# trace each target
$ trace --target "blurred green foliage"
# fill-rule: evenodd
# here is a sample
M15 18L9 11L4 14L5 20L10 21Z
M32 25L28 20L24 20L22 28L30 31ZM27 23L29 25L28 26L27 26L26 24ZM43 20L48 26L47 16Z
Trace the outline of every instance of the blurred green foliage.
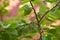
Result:
M22 26L28 23L30 23L30 20L28 20L25 18L24 17L28 15L32 12L32 8L30 6L26 5L22 6L24 7L19 8L18 16L17 16L14 18L12 18L7 21L0 21L0 40L18 40L18 39L23 37L24 38L31 38L38 32L39 32L38 28L39 29L37 25L36 23L35 25L36 22L32 24L24 26ZM47 22L51 22L52 23L56 20L60 20L60 4L52 10L49 11L48 14L47 14L45 19L41 21L41 23L43 30L47 30L48 31L44 34L43 35L43 40L60 40L60 26L51 26L54 27L56 29L52 29L46 28L45 24L46 26ZM36 1L38 0L32 0L32 3L35 4L41 4L41 8L39 10L38 15L39 21L40 19L47 9L47 6L43 5L42 6L43 2L40 0ZM0 16L3 15L3 16L7 14L8 12L9 11L5 9L6 5L7 7L9 3L10 2L6 3L0 6L0 11L1 15ZM50 2L55 4L58 0L45 0L45 2ZM23 4L24 4L30 1L28 0L23 0L22 3ZM50 23L49 25L50 27L51 25ZM4 2L5 2L5 1L4 0Z

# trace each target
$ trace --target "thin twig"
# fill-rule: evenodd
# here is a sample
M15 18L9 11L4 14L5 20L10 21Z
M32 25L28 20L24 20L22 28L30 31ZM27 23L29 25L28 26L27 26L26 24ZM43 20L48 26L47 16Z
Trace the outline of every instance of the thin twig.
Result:
M60 1L58 1L55 6L51 8L51 9L46 11L42 16L39 22L41 22L44 17L48 14L48 12L55 8L57 5L58 7L58 5L60 2Z
M34 22L29 22L25 24L24 23L20 24L20 26L24 26L34 24Z
M19 25L16 29L20 28L21 27L33 24L36 24L33 22L29 22L27 23L23 23L19 24Z
M35 16L37 20L37 22L38 20L39 22L38 17L36 13L35 8L34 8L32 3L31 0L30 1L30 3L34 12Z
M42 32L40 22L39 22L37 14L31 1L31 0L30 1L30 3L34 12L36 18L38 25L37 23L39 30L40 36L40 40L42 40Z

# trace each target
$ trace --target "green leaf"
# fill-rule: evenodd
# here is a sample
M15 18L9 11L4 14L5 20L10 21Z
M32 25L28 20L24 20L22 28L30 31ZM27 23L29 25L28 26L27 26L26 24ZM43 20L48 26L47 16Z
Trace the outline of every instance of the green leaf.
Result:
M10 26L11 25L6 22L0 22L0 25L4 28L9 28Z
M0 9L1 15L6 15L8 12L7 8L6 10L4 5L2 5L1 7L0 5Z
M33 38L30 36L24 36L24 38Z
M51 36L49 34L46 39L47 40L51 40Z
M51 30L47 30L48 32L54 35L58 32L57 31L56 29L49 29Z
M41 12L45 12L47 8L46 6L41 6L39 10Z
M41 24L44 25L49 21L45 19L41 21Z
M31 13L32 9L32 8L27 5L25 5L24 8L24 14L25 16Z
M22 18L21 21L21 23L25 23L29 22L29 20Z
M38 12L38 14L39 20L41 18L44 13L45 12Z
M19 36L23 35L28 34L29 30L28 29L24 27L21 27L17 29ZM27 27L27 26L26 25L26 27Z
M6 29L6 33L9 35L10 39L11 40L17 40L18 38L18 31L15 29Z
M33 30L35 31L33 32L37 32L38 30L38 26L35 24L31 24L33 25L29 25L28 29Z
M33 38L34 35L35 37L36 32L32 32L31 34L30 32L28 36L28 34L23 37L25 38Z
M29 0L23 0L22 3L23 4L29 2Z
M59 0L47 0L45 1L52 2L57 2Z
M41 0L36 1L38 0L34 0L33 3L36 4L42 4Z
M2 38L0 39L5 40L10 40L9 35L8 34L4 32L3 34L2 32Z
M60 26L52 26L56 28L57 32L60 32Z
M8 22L10 24L10 28L13 28L14 29L18 27L19 25L19 23L15 22L17 21L11 20Z
M53 21L58 19L58 17L56 16L58 16L55 11L56 10L51 10L47 15L47 19L46 17L47 20L52 22Z
M3 5L1 7L0 5L0 10L2 10L6 7Z
M18 33L16 29L10 29L6 30L6 32L7 33L12 36L18 36Z
M31 38L32 37L35 36L37 32L34 32L30 33Z
M8 12L8 10L7 9L3 9L2 11L2 15L6 15Z

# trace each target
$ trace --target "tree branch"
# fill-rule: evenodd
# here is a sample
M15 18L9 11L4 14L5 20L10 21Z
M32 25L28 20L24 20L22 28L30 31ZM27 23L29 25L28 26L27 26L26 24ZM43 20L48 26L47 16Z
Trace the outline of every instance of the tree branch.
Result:
M37 13L36 12L31 1L31 0L30 1L30 3L34 12L36 18L38 25L37 23L39 30L40 36L40 40L42 40L42 34L41 25L38 19Z
M31 0L30 1L30 3L34 12L35 16L37 20L38 21L39 21L38 18L37 14L35 10L31 1Z
M55 6L54 6L49 10L46 11L42 16L39 22L41 22L44 17L48 14L48 12L55 8L57 5L58 7L58 5L60 2L60 1L58 1Z

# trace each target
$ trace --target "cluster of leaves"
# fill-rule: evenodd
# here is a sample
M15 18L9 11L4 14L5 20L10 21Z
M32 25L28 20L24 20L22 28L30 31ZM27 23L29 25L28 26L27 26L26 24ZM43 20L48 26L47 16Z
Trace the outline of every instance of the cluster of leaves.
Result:
M28 5L25 5L23 7L19 8L19 13L18 13L18 16L16 18L11 18L10 20L7 21L0 21L0 40L17 40L23 37L25 38L32 38L38 32L39 33L38 27L37 24L35 24L35 23L38 23L35 21L35 23L32 24L30 24L30 21L26 19L24 17L30 14L32 10L32 7L29 6ZM37 1L37 0L32 0L33 3L35 5L35 4L42 4L42 6L40 8L39 12L38 12L38 18L40 20L40 19L45 12L45 10L49 9L49 11L48 14L46 15L46 18L43 19L43 20L41 21L41 25L43 25L41 26L43 30L47 30L47 32L43 34L43 40L60 40L60 27L59 26L55 26L51 24L56 20L60 20L60 4L57 5L54 9L50 10L50 8L47 7L47 6L43 5L42 1L39 0ZM0 6L0 13L2 13L2 15L4 15L7 14L8 11L5 9L6 6L4 6L4 5ZM56 4L57 0L46 0L46 2L48 2L52 4L54 3L54 6ZM28 0L23 0L22 5L25 4L25 3L30 2ZM53 27L53 29L49 29L49 28L47 28L47 26L45 26L46 24L51 27ZM49 22L51 23L49 25L47 24ZM24 25L27 24L27 23L31 25ZM22 16L19 15L22 15ZM24 16L22 17L22 16ZM5 4L6 5L6 4Z

